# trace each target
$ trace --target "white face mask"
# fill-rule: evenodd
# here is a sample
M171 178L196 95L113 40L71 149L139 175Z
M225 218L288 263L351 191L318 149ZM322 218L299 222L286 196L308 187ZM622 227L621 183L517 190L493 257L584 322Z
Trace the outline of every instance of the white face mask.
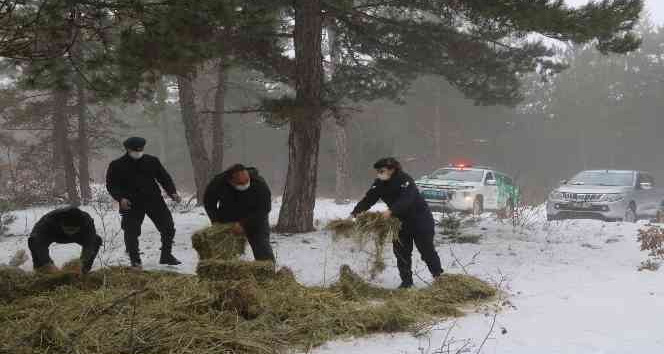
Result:
M392 177L387 173L378 173L377 176L378 179L382 181L387 181Z
M143 152L141 151L129 151L129 156L133 159L137 160L142 158L143 156Z
M250 187L250 182L246 183L248 184L242 185L234 185L234 188L239 191L245 191L249 189Z

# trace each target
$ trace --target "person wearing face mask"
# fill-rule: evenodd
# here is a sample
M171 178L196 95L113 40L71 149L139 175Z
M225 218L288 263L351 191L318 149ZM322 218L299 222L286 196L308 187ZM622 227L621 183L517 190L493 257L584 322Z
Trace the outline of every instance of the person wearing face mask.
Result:
M403 171L400 164L396 159L389 157L378 160L374 165L378 176L365 196L355 207L351 214L354 217L368 210L380 200L386 203L389 209L382 214L386 218L395 217L399 219L402 225L398 240L393 241L393 250L397 261L397 265L402 282L399 288L409 288L413 286L412 261L413 244L417 248L433 277L438 278L443 272L440 259L433 242L434 236L434 218L424 198L420 195L413 179Z
M181 201L171 177L157 157L143 153L146 142L145 138L131 137L124 142L126 153L120 158L111 162L108 168L106 178L106 186L109 193L119 204L126 251L130 259L131 266L135 268L141 268L142 264L140 255L138 238L141 233L141 226L146 215L151 219L161 235L161 247L160 264L177 265L181 263L172 253L172 248L175 231L172 215L162 196L160 185L171 199L177 202Z
M49 250L50 245L54 243L75 243L82 246L82 250L80 258L81 262L80 273L87 274L92 267L96 256L103 242L101 237L97 235L93 219L89 214L75 207L67 207L54 210L43 216L35 225L28 239L28 246L32 255L33 267L36 271L45 272L50 272L57 271L57 268L50 257Z
M246 235L256 260L269 260L274 262L275 258L270 243L270 234L269 215L271 208L271 193L267 184L255 168L248 168L240 164L236 164L214 178L207 186L204 197L204 203L205 209L212 223L233 223L233 233Z

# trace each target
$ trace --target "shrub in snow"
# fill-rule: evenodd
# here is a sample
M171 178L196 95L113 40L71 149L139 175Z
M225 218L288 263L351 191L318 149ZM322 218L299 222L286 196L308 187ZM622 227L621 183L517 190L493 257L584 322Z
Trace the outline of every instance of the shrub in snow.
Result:
M664 230L661 226L651 225L646 228L639 230L638 240L641 244L641 251L649 251L649 256L655 258L664 259Z
M638 267L638 271L648 270L651 271L656 271L660 268L660 263L651 259L648 259L648 260L641 262L640 266Z
M13 204L8 201L0 200L0 236L5 236L8 231L9 225L16 221L16 216L11 212L15 209Z

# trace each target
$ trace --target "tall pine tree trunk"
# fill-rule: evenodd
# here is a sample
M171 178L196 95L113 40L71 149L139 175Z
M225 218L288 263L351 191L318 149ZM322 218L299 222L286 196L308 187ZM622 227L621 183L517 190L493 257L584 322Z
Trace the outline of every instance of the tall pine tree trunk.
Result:
M78 138L77 142L79 161L79 184L81 196L81 200L84 205L88 205L91 199L90 174L89 162L90 156L90 147L88 133L88 117L87 112L86 89L83 76L79 72L74 72L74 77L77 99L77 103L76 110L78 118ZM73 59L82 62L82 51L80 39L78 39L72 48L73 52Z
M224 154L224 120L225 98L225 72L226 68L224 65L223 59L220 59L218 65L217 86L215 94L214 105L215 108L213 116L212 127L212 162L211 171L213 175L223 172Z
M54 96L54 112L53 116L54 126L54 138L59 164L64 174L65 190L67 194L67 202L74 205L80 205L80 200L76 183L76 172L74 164L74 159L68 141L67 103L69 95L69 92L63 88L55 89Z
M346 117L340 116L335 117L335 134L336 156L336 166L335 201L336 204L346 204L350 202L350 166L349 143Z
M82 204L86 205L90 203L91 197L89 158L90 152L88 132L88 123L86 99L85 89L83 79L77 74L76 84L77 96L78 132L79 174L79 180Z
M335 188L335 204L347 204L350 200L350 167L348 147L349 141L347 127L347 118L341 115L339 111L333 112L335 136L336 157ZM340 62L339 44L336 34L336 24L332 21L327 27L329 55L330 57L330 75L332 79Z
M197 74L190 73L177 76L179 99L181 110L181 114L185 129L185 135L193 167L194 178L197 191L198 205L202 204L204 192L210 177L210 163L203 136L202 125L196 108L194 87L193 83Z
M169 136L169 124L166 111L167 107L168 92L166 84L164 81L163 76L158 80L156 96L158 109L158 125L160 140L159 149L160 147L160 157L164 164L168 166L169 156L168 152Z
M313 220L316 195L319 149L321 130L321 118L322 60L321 41L322 27L321 0L295 0L295 20L294 39L296 70L296 99L302 107L301 114L290 123L289 144L289 163L286 184L277 227L278 232L308 232L314 230Z

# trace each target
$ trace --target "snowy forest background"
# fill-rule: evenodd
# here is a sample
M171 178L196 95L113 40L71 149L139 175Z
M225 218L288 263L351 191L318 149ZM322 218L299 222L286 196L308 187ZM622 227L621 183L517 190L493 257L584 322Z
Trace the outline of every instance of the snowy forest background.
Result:
M640 49L628 54L603 55L592 45L570 45L551 42L556 51L556 61L570 67L546 80L539 74L521 75L524 99L513 107L477 105L440 77L428 76L417 79L401 98L401 104L382 99L356 104L344 112L345 125L340 126L334 117L327 117L323 123L317 193L322 197L355 198L361 195L373 177L371 165L377 158L390 155L401 159L407 171L416 178L450 161L460 159L493 166L514 176L523 189L527 203L539 203L558 181L583 168L612 168L649 170L660 180L664 180L664 156L659 152L661 95L664 78L664 31L644 20L637 30L644 37ZM160 157L175 179L180 190L195 193L195 181L181 110L177 79L167 75L157 81L157 93L149 100L136 99L132 102L100 96L78 88L63 94L45 83L25 82L26 73L44 68L18 68L6 60L0 71L2 86L0 93L0 190L18 204L29 205L72 199L71 191L88 199L86 180L102 184L107 163L123 153L121 141L129 136L144 136L149 141L145 151ZM195 104L202 118L205 149L209 151L212 168L217 170L237 162L257 167L271 185L275 196L279 196L285 187L288 162L288 129L284 123L248 109L265 97L279 97L287 88L271 84L255 71L225 66L211 61L193 82ZM339 154L347 154L347 183L340 196L337 179ZM223 116L223 146L212 146L220 128L213 123L219 113L214 108L221 104L225 109ZM80 136L88 137L90 151L80 144ZM90 165L81 162L80 155L90 153ZM69 159L70 172L62 168L62 158ZM65 141L68 153L57 152ZM80 125L80 115L86 117L86 124Z

